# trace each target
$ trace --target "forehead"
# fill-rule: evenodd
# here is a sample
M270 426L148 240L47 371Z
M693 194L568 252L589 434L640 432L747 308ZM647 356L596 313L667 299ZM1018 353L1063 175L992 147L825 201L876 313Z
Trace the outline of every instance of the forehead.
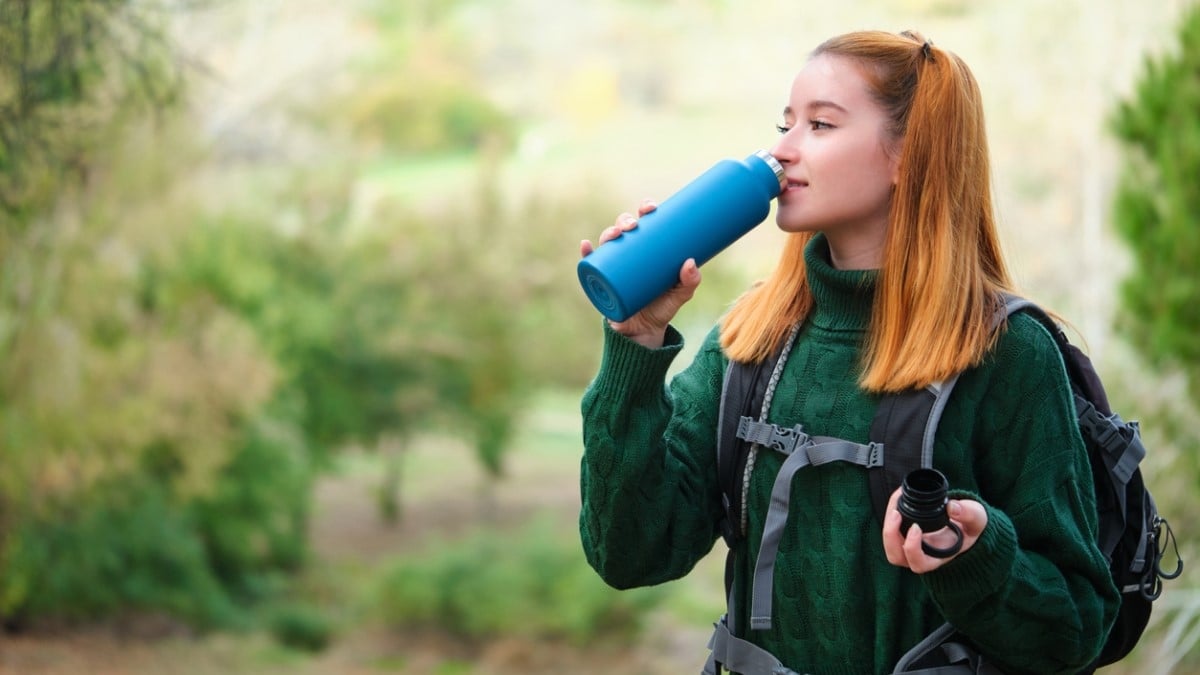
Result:
M851 59L837 55L821 54L810 59L794 78L788 101L787 109L797 114L830 104L841 108L848 113L883 114L881 110L872 97L860 65Z

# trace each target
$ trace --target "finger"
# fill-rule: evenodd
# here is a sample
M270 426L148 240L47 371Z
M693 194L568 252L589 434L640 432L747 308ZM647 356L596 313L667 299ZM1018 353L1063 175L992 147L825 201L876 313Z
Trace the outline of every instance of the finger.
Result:
M650 199L644 199L639 205L637 210L640 217L657 209L657 203Z
M585 239L579 242L579 258L585 258L591 254L597 248L591 244L593 243Z
M681 268L679 281L669 292L676 311L693 297L701 281L701 274L694 260L689 258Z
M618 228L622 231L628 231L636 227L638 223L638 219L634 215L627 213L622 213L618 218L615 225Z
M914 572L920 574L930 569L929 562L933 559L926 555L922 549L922 538L924 534L919 525L914 523L909 528L907 533L904 537L902 549L909 568Z
M901 517L898 511L890 507L886 512L882 533L883 546L888 562L896 566L907 567L908 563L903 549L904 539L899 533Z
M986 508L976 500L961 500L951 499L947 505L947 512L950 518L957 523L962 530L965 537L974 539L979 536L987 525L988 520Z
M684 264L681 269L680 276L680 283L682 287L694 290L697 288L701 280L701 274L698 266L693 258L689 258Z
M617 238L621 236L624 231L620 225L616 224L607 228L602 232L599 239L599 243L602 244Z

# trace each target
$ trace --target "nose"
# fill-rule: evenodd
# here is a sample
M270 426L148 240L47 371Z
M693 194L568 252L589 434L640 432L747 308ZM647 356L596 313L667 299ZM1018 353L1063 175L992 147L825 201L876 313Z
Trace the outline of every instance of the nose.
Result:
M785 166L796 162L798 158L798 149L796 140L793 136L793 131L790 130L780 135L778 140L769 151L779 162Z

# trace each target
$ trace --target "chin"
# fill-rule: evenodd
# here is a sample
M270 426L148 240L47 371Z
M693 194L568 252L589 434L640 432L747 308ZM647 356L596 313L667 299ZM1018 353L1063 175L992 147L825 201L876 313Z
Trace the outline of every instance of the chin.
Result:
M777 218L776 222L778 229L786 233L795 233L814 232L820 230L821 228L807 222L795 219Z

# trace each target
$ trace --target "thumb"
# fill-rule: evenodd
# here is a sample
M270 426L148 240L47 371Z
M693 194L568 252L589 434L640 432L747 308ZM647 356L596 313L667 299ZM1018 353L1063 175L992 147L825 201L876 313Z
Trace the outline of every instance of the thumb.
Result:
M974 500L962 500L952 499L947 505L947 513L951 519L957 521L962 529L965 536L978 536L986 526L988 520L986 510L983 505Z
M699 268L696 263L694 258L689 258L684 264L681 270L680 278L681 284L685 287L695 289L699 284L701 280L701 274Z

